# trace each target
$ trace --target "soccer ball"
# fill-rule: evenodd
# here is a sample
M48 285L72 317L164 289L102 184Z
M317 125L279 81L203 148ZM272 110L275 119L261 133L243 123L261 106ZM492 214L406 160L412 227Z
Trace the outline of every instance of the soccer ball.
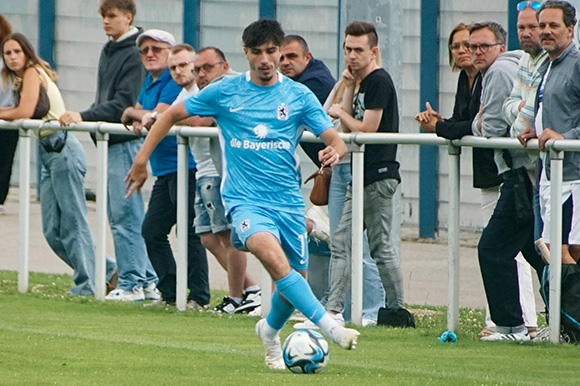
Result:
M298 330L289 335L286 339L283 345L283 358L288 369L294 373L303 373L310 374L317 373L323 370L328 361L329 353L329 345L322 335L315 331L309 330Z

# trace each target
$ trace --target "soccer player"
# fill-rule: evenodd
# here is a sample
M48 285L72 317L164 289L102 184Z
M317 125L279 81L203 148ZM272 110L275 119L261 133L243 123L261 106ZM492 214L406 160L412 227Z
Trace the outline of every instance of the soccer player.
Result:
M262 19L249 25L243 32L244 51L250 70L244 74L209 85L198 94L170 108L158 116L126 179L129 197L135 191L139 192L147 177L146 160L156 145L177 121L193 115L214 117L220 129L220 137L226 165L222 189L222 197L233 224L233 238L237 247L247 249L259 259L272 278L276 287L272 299L272 308L267 317L256 324L256 333L264 343L266 364L269 368L281 370L285 368L281 350L279 332L296 308L311 319L331 339L345 349L354 349L359 335L358 331L340 326L324 309L315 297L303 276L307 267L308 260L304 205L300 190L295 151L301 135L300 126L305 124L328 145L318 155L324 165L334 166L346 151L346 146L340 138L312 92L276 71L280 58L280 46L284 33L278 21Z

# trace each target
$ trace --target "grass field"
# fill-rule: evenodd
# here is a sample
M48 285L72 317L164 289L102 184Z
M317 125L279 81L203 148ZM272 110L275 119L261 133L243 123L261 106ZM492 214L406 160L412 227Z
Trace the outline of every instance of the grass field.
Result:
M348 352L330 343L330 363L320 375L303 375L266 370L261 343L252 331L257 319L243 315L229 316L193 311L178 312L172 307L144 307L139 304L100 302L90 298L79 298L63 294L73 284L69 276L30 274L30 293L22 295L17 292L17 276L15 272L0 271L0 385L263 385L282 384L319 385L422 385L426 384L465 385L497 384L548 385L580 384L577 366L580 347L547 343L495 343L478 341L477 334L483 323L482 310L462 309L458 344L440 343L436 339L445 329L445 308L428 308L417 317L417 329L406 330L378 327L362 329L357 350ZM288 325L281 334L284 339L293 329ZM224 293L213 293L212 306Z

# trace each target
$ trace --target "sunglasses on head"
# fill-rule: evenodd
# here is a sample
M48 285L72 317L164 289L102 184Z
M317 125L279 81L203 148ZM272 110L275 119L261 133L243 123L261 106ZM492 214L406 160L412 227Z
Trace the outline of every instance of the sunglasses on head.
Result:
M542 4L541 2L533 1L523 1L517 4L517 10L518 12L523 10L528 7L534 10L538 10L541 8Z

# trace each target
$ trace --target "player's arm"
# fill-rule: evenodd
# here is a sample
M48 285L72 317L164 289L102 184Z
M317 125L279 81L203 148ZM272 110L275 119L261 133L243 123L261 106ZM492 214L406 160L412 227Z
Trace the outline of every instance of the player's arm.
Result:
M327 166L333 166L337 164L340 158L341 158L346 154L347 150L346 144L344 142L340 137L334 127L332 127L320 133L320 137L324 142L327 146L319 152L319 159L321 163Z
M146 166L150 156L154 149L165 136L173 125L177 122L189 116L182 102L171 107L167 110L159 115L157 119L149 131L141 148L137 154L131 167L124 181L127 183L127 188L128 192L126 198L130 197L134 191L140 192L141 188L147 179L147 171Z

